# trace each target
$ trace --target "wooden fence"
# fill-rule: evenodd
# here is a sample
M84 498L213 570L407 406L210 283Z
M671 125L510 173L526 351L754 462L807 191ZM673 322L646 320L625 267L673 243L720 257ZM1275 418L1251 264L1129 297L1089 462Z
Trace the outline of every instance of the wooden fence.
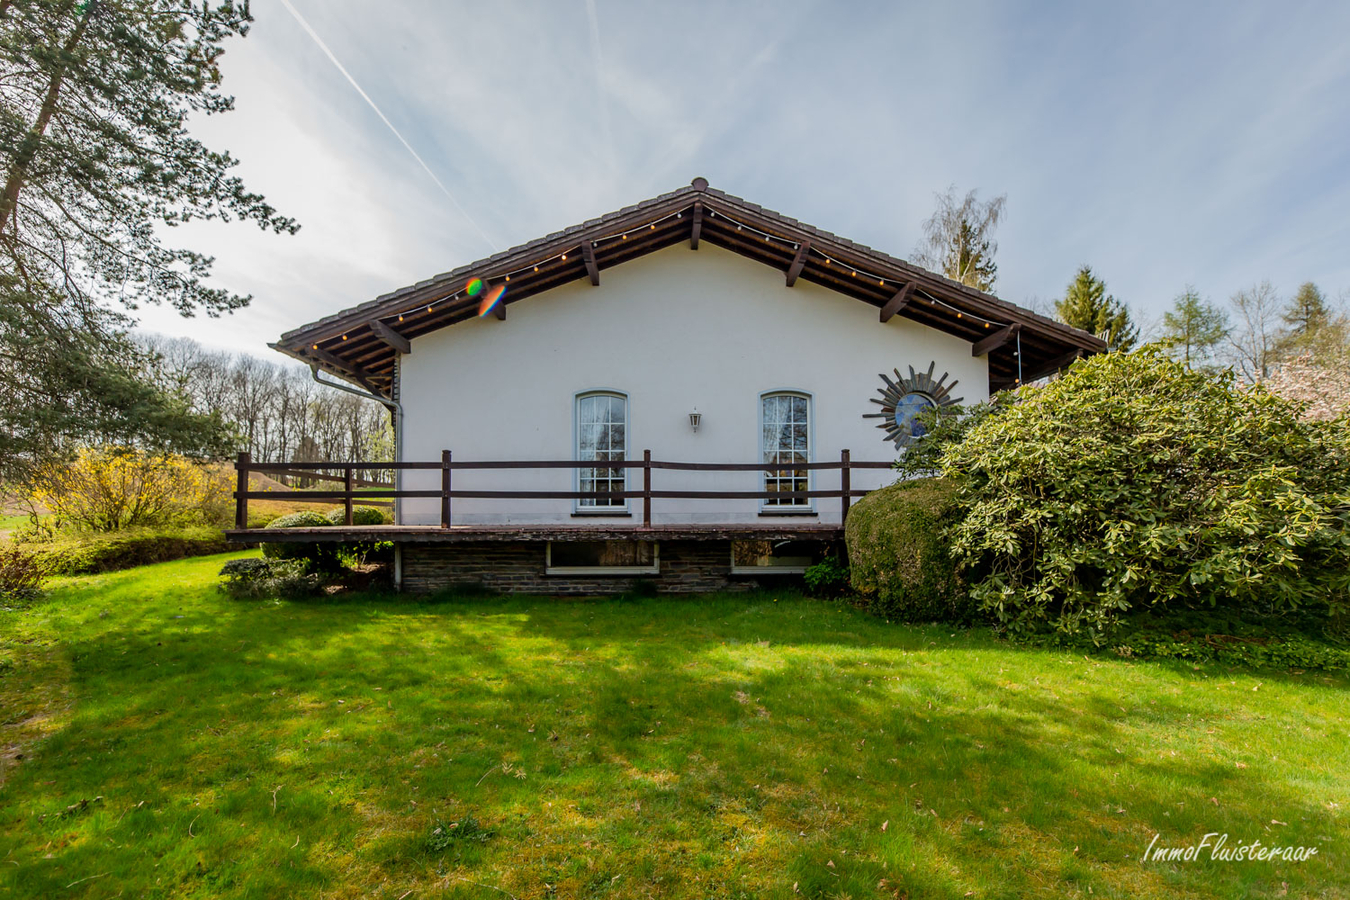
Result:
M454 461L450 450L444 450L440 462L377 462L253 463L249 453L240 453L237 460L236 528L246 529L249 499L283 499L306 502L342 502L347 526L353 523L353 505L362 502L390 502L402 498L440 499L442 529L452 526L452 504L454 499L642 499L644 527L651 527L653 501L665 499L839 499L842 518L846 518L852 499L869 493L869 489L852 489L850 474L852 469L890 469L894 461L852 461L849 450L843 450L838 461L799 463L698 463L652 460L650 450L644 450L641 460L560 460ZM642 469L641 490L605 491L467 490L453 488L453 472L469 470L509 470L516 469ZM835 470L840 472L839 488L799 491L660 490L652 488L653 470L716 472L760 471L790 478L797 472ZM394 471L439 470L439 490L401 490L389 483L358 478L357 473L375 470ZM284 491L249 491L249 474L253 472L341 483L342 489L296 489Z

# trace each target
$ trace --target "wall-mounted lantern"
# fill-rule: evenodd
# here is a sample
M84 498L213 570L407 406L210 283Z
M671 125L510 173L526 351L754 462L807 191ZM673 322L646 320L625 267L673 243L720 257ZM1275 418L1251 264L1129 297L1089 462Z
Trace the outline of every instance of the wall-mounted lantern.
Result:
M689 414L689 419L691 427L694 432L698 432L701 421L701 415L696 406Z

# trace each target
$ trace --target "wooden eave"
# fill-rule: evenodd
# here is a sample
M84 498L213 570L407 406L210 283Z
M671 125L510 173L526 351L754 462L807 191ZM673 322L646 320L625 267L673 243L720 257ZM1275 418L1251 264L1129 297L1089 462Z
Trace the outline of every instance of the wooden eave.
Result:
M503 303L509 305L582 278L593 284L605 269L682 242L692 242L696 227L699 239L785 272L785 285L800 280L815 283L885 310L902 289L909 295L896 314L977 344L1011 325L1017 340L1001 343L988 353L990 391L1014 385L1020 377L1028 380L1059 361L1106 350L1098 338L880 252L708 187L703 178L686 187L519 246L287 332L272 347L388 397L400 343L477 316L478 298L463 296L464 283L475 276L491 286L507 280Z

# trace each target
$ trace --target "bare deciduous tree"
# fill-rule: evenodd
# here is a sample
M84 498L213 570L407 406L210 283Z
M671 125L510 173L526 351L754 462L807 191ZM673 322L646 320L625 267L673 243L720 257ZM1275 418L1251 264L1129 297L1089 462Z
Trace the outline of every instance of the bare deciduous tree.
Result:
M343 392L319 389L308 370L295 365L280 365L245 354L233 355L208 350L190 339L149 336L141 340L154 361L154 379L191 399L194 411L219 416L237 433L239 446L260 462L294 462L327 460L378 461L392 458L392 440L389 413L383 405Z
M938 206L934 213L923 225L924 238L915 251L915 261L955 281L983 291L992 291L996 279L997 267L994 258L998 247L992 236L1004 213L1006 194L982 203L977 200L974 189L958 200L954 184L946 193L936 195Z
M1233 365L1248 382L1257 383L1267 379L1276 360L1279 346L1282 305L1276 289L1266 280L1250 288L1238 291L1231 299L1234 312L1235 324L1228 337Z

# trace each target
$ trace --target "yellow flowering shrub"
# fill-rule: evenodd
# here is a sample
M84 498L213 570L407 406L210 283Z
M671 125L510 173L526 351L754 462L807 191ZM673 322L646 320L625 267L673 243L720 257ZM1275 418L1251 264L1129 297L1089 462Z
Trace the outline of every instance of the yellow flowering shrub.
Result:
M130 448L85 448L71 462L49 465L38 471L31 481L32 500L46 507L61 524L93 532L113 532L128 528L188 524L215 524L225 521L228 514L231 487L226 469L203 466L181 456L148 453Z

